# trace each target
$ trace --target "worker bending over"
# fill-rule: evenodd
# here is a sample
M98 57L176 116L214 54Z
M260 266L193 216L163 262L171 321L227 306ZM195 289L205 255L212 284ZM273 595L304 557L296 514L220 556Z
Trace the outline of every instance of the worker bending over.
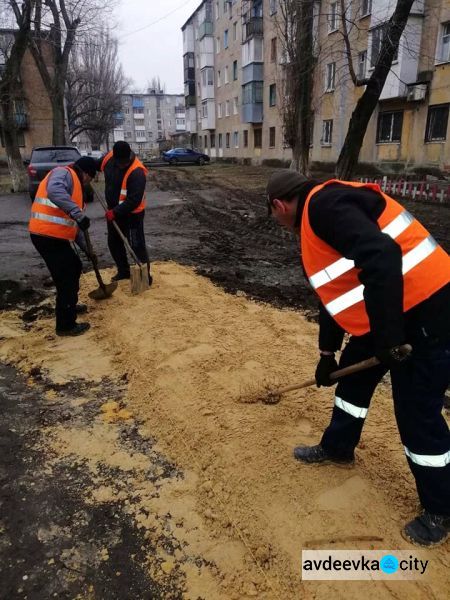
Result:
M294 451L295 459L310 464L333 463L351 465L375 388L386 373L390 372L396 420L409 466L414 477L423 512L405 526L402 533L406 539L418 545L429 546L444 543L450 532L450 432L442 413L444 396L450 377L450 257L417 220L376 185L332 180L319 184L294 171L282 170L272 174L267 186L268 213L281 225L299 234L304 273L321 301L319 320L319 358L316 374L317 386L331 386L330 374L334 371L376 355L381 365L343 378L337 385L331 421L317 446L298 446ZM340 350L345 333L352 335L337 363L335 353ZM405 342L413 347L412 353L407 357L400 348Z

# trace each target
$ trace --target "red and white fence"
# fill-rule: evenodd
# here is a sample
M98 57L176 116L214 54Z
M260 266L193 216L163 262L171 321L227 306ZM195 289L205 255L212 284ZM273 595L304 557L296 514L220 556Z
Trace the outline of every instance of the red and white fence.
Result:
M385 193L389 195L410 199L420 201L424 201L444 203L450 203L450 184L423 182L413 182L402 179L396 180L389 180L386 176L381 179L364 178L360 178L360 181L366 183L377 183Z

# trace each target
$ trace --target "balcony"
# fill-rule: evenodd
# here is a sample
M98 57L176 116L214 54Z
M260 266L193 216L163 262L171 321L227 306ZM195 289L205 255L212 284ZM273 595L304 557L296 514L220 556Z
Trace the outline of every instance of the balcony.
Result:
M252 103L248 104L242 105L241 112L241 121L244 123L252 123L254 124L263 122L263 103Z
M210 21L206 21L205 19L200 25L198 31L198 36L199 40L202 40L205 36L209 35L209 36L213 35L213 23Z
M263 17L251 17L248 21L243 23L243 42L244 42L251 38L256 36L263 37Z
M189 95L185 96L185 104L186 108L188 108L196 105L196 96L194 95Z

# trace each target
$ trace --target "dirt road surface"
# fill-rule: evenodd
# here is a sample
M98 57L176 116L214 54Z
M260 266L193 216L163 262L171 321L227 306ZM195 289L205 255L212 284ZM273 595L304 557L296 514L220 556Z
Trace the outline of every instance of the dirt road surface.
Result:
M150 203L146 223L155 281L150 292L132 298L124 281L112 299L98 305L87 299L87 292L96 284L91 272L83 278L82 295L89 304L90 333L76 339L55 338L53 330L52 289L25 232L30 200L17 196L0 197L4 218L0 243L1 276L0 361L1 443L0 498L1 598L239 599L350 598L445 598L450 583L448 547L423 553L431 562L429 575L419 582L302 582L300 575L301 548L371 549L412 549L398 533L403 522L418 512L417 500L395 425L387 381L376 392L354 470L302 467L292 459L292 447L299 442L314 443L328 421L332 402L330 392L313 388L288 395L276 406L241 402L266 384L290 383L312 375L315 361L315 304L302 279L295 240L267 221L262 198L266 169L229 167L158 169L150 185ZM427 224L438 239L448 247L448 207L409 206ZM104 267L109 265L102 213L96 203L87 209L93 220L92 234Z

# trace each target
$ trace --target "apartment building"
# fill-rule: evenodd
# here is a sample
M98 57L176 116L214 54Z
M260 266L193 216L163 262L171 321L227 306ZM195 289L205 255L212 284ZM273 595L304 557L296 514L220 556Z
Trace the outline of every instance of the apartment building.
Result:
M116 115L116 123L110 141L113 143L120 140L124 140L128 142L133 150L141 156L158 154L162 143L169 143L172 136L186 131L186 116L185 99L183 95L167 94L159 90L150 90L149 93L143 94L139 93L122 95L122 111Z
M22 62L20 75L21 87L15 100L15 117L18 130L18 139L21 153L24 158L30 158L32 147L40 145L51 145L53 128L52 117L52 109L49 97L31 53L27 49ZM13 41L15 31L10 29L0 29L0 80L6 62L6 58ZM42 40L46 62L50 66L53 62L50 44ZM5 158L6 156L0 121L0 158Z
M280 31L283 27L280 0L204 0L183 26L185 97L187 127L193 143L213 157L235 158L255 162L270 159L291 160L291 151L285 144L281 112L286 60ZM421 165L450 170L450 143L448 139L448 118L450 103L450 0L416 0L401 39L397 55L369 125L360 157L361 161L381 165L386 169L400 169ZM314 29L317 62L312 105L314 120L312 133L311 160L321 162L336 162L344 142L351 115L365 85L356 85L351 75L343 33L345 25L350 43L354 75L360 82L370 76L378 56L387 22L395 9L395 0L351 0L345 3L345 17L341 13L341 2L317 2Z

